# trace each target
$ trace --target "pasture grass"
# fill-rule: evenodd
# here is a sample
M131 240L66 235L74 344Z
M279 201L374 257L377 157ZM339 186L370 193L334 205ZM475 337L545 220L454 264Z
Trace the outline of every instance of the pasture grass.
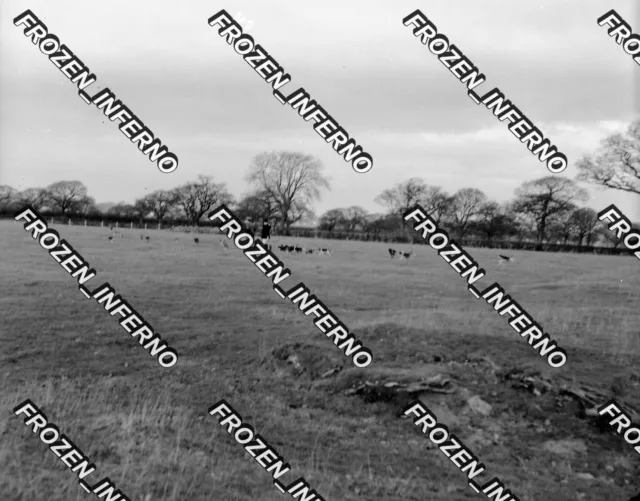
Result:
M284 486L302 475L327 500L456 500L481 499L466 484L466 477L407 420L398 419L398 403L370 402L342 392L352 379L416 376L432 370L448 374L462 389L455 395L430 394L421 399L487 466L480 483L498 475L521 500L627 500L640 473L638 454L616 434L603 433L568 409L556 409L551 398L518 391L467 359L475 355L487 356L503 370L532 366L554 380L585 384L605 391L636 367L640 356L638 260L627 257L513 251L517 262L498 266L495 250L467 249L488 274L476 284L479 291L497 280L568 353L568 364L553 370L490 306L467 293L465 283L429 246L415 246L410 261L391 261L386 247L409 251L410 245L278 238L271 243L332 248L333 256L278 254L293 275L280 285L286 290L302 280L374 354L372 366L358 370L294 305L277 297L267 280L237 248L222 249L219 236L200 234L198 246L190 235L151 231L151 241L141 241L139 230L124 230L125 238L109 243L107 228L54 226L98 273L87 285L90 290L108 281L180 355L176 367L164 369L99 305L82 297L75 282L19 224L0 222L0 275L3 293L0 297L0 393L3 409L0 424L0 498L10 501L82 500L92 498L77 485L77 479L11 410L28 397L97 465L87 483L109 476L132 501L282 500L268 475L206 410L224 397L292 467L281 479ZM542 447L545 440L582 439L588 452L556 456ZM316 370L298 374L277 354L297 349ZM464 399L476 394L494 407L488 418L469 411ZM317 372L341 366L339 375L320 380ZM628 398L638 403L637 387ZM595 479L580 478L577 473L590 473Z

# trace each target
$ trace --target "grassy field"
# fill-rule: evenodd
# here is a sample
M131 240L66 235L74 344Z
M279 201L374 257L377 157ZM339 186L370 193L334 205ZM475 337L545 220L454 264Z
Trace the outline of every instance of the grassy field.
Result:
M153 231L149 242L139 240L140 231L125 232L125 238L109 243L107 229L59 226L54 228L98 271L89 289L108 281L181 356L175 368L163 368L133 340L101 306L82 297L75 282L19 224L0 222L1 341L0 500L35 501L96 499L79 488L76 477L11 411L28 397L97 465L92 481L108 476L133 501L262 500L291 499L275 490L271 478L206 410L220 399L226 399L292 466L281 480L285 485L302 475L326 500L449 500L486 499L468 488L466 477L407 420L397 418L402 406L397 400L372 402L344 392L357 381L385 378L418 380L426 374L445 373L459 389L455 394L426 394L420 398L486 465L480 484L498 475L521 500L625 500L639 491L640 458L620 436L598 430L590 420L580 418L575 405L558 406L554 393L538 395L515 387L501 375L514 368L540 374L555 384L585 384L639 405L637 365L640 356L640 283L637 258L516 252L516 263L498 266L495 250L467 249L488 274L475 285L480 290L497 280L568 353L568 364L554 370L483 301L472 298L460 277L429 247L416 245L411 261L390 261L385 244L342 241L298 240L302 246L332 247L333 256L279 255L293 274L283 285L284 290L302 281L373 351L373 364L358 370L296 307L273 293L270 283L237 248L222 249L218 236L201 235L198 247L190 236ZM475 394L493 407L490 416L475 413L466 403ZM297 369L285 359L294 353L306 371ZM318 375L338 365L343 370L323 379ZM274 244L295 242L281 237Z

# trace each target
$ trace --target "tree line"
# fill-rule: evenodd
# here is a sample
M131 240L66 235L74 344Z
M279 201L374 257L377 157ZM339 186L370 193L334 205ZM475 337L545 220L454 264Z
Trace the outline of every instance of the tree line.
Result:
M413 231L402 219L402 213L418 202L446 230L460 240L481 240L491 247L506 240L524 242L593 245L604 241L616 248L620 243L597 218L595 210L582 206L588 199L588 192L579 185L580 181L640 195L640 119L631 124L625 134L613 134L604 139L595 154L583 156L576 164L579 173L576 179L553 175L525 182L516 189L512 200L502 203L491 200L478 188L463 188L451 194L416 177L398 183L382 191L373 201L382 208L381 212L371 213L358 206L331 209L317 217L316 230L331 238L356 238L370 240L411 240ZM99 218L125 222L153 220L164 225L207 225L206 214L220 203L226 204L251 227L266 219L273 221L276 233L290 234L292 227L302 221L315 219L313 205L331 185L320 160L304 153L279 151L262 153L254 157L244 177L251 190L236 200L223 182L216 182L212 176L199 175L197 179L170 190L158 190L137 199L132 203L97 204L81 181L59 181L43 188L29 188L19 192L9 186L0 186L0 212L11 212L27 204L44 213L69 217Z

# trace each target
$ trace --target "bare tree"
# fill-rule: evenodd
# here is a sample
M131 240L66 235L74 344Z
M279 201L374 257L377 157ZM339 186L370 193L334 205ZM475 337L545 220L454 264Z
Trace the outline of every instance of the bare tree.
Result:
M463 238L468 231L473 220L480 212L483 205L487 201L487 197L481 190L473 188L463 188L455 193L452 198L451 211L453 225L459 236Z
M583 181L613 189L633 193L640 195L640 119L636 119L628 128L625 134L616 133L609 136L602 141L599 149L595 154L582 157L576 164L579 170L578 180Z
M255 222L265 219L271 219L278 216L279 210L275 198L268 192L264 190L260 190L246 195L239 201L236 209L236 213L241 220L248 220Z
M361 207L357 206L352 206L343 210L343 215L345 224L346 222L347 231L350 231L353 236L358 226L363 226L366 221L367 211Z
M38 210L42 209L48 201L48 195L45 189L39 188L29 188L19 192L16 196L16 200L21 206L29 205Z
M170 210L178 201L178 194L174 191L162 190L158 190L149 194L144 197L146 203L145 204L155 216L158 221L161 222Z
M476 229L487 237L490 248L493 246L494 238L516 233L517 232L516 223L512 215L510 214L502 207L498 203L490 200L482 205L478 213L478 220L476 225Z
M70 213L76 213L83 216L87 216L100 213L96 205L96 200L92 197L86 195L82 197L74 200L68 211Z
M319 225L319 229L327 231L331 234L333 230L345 224L345 218L344 209L340 208L336 209L332 209L324 213L320 218Z
M198 175L197 181L187 183L177 188L174 192L177 200L190 224L197 225L204 214L205 214L218 203L223 203L227 204L232 201L232 197L227 191L225 183L215 183L211 176Z
M398 183L391 188L386 189L375 198L376 203L388 208L391 212L402 217L404 212L417 203L421 202L428 193L429 188L423 180L416 177L403 182Z
M516 199L513 206L515 211L530 216L536 223L536 239L540 244L546 236L547 223L567 212L575 208L574 202L588 200L588 195L585 189L580 188L574 180L562 176L554 175L526 182L516 189Z
M294 223L312 214L311 205L313 201L321 199L321 190L330 188L329 180L322 173L324 168L320 160L306 154L284 151L258 154L253 160L249 168L246 178L257 190L267 192L276 205L281 218L282 229L287 230Z
M451 214L453 206L453 200L442 188L434 186L427 186L427 187L423 194L420 198L420 202L430 216L435 220L436 224L439 224L441 220Z
M562 241L562 243L566 245L569 241L577 236L577 227L576 222L573 216L576 210L570 210L568 209L556 215L553 219L549 221L548 228L548 233L553 239Z
M597 236L596 231L598 224L597 212L590 208L579 208L572 213L572 219L574 222L576 229L576 240L579 245L583 245L583 243L590 246Z
M510 202L506 204L506 214L510 216L514 222L514 233L518 242L522 243L525 239L528 240L535 238L536 228L536 221L528 214L517 211L518 207L515 202Z
M5 210L9 205L16 200L16 196L18 192L10 186L6 185L0 185L0 210Z
M48 195L48 199L59 208L63 215L67 215L75 203L87 196L87 188L81 181L58 181L48 186L46 189Z
M138 217L140 225L147 218L152 211L152 207L150 206L149 201L145 198L147 197L143 197L135 200L133 206L134 215Z
M374 238L378 238L382 236L390 237L399 230L397 229L402 226L401 222L402 218L397 213L393 212L392 213L382 214L372 214L367 217L367 221L364 226L364 230L373 234Z
M288 221L280 220L282 228L286 230L293 224L302 220L311 220L315 218L315 214L313 210L309 204L301 201L296 200L290 205L288 215Z

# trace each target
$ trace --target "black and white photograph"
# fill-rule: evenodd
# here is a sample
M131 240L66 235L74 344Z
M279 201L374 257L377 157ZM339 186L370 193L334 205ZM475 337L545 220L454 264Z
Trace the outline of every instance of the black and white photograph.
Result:
M7 0L0 2L0 253L0 501L272 501L288 499L299 501L640 501L640 4L633 0L503 0L337 1Z

